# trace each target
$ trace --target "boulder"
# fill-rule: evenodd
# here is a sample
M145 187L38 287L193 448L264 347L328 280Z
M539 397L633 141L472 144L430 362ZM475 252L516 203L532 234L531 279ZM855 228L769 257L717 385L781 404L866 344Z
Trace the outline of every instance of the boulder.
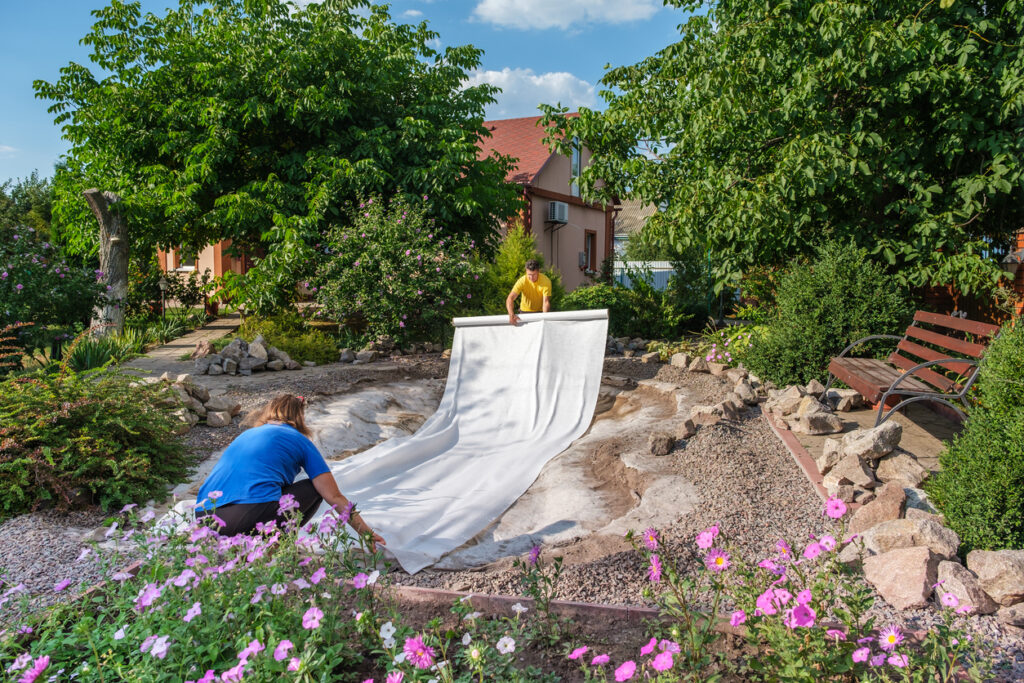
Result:
M690 414L690 419L693 423L703 425L713 425L718 423L725 415L720 403L714 406L702 405L692 406Z
M840 459L829 473L829 476L845 477L853 484L865 488L873 488L877 483L872 473L863 460L856 456L846 455Z
M696 425L692 419L687 419L677 426L675 434L676 440L684 440L692 438L696 433Z
M267 347L268 359L271 360L280 360L285 362L290 359L290 355L274 346Z
M251 357L257 360L265 363L269 360L269 356L266 347L261 343L255 341L249 345L248 354Z
M892 454L882 457L878 462L876 468L876 477L883 482L898 482L903 487L917 487L929 475L929 471L908 453L897 449Z
M648 446L650 453L656 456L662 456L667 455L674 449L676 440L673 435L666 433L654 433L649 436L648 442Z
M300 370L303 366L298 362L293 359L289 359L289 360L285 362L285 370Z
M930 520L896 519L881 523L865 531L862 535L866 547L876 554L882 554L896 549L923 546L927 547L940 558L950 560L955 558L961 541L956 533Z
M160 381L169 383L174 381L174 378L170 374L170 373L165 371L159 378Z
M748 374L747 370L741 367L727 369L724 373L729 382L736 384L748 378Z
M267 362L266 369L270 371L280 371L285 369L285 362L280 360L272 360Z
M205 401L209 400L210 396L209 390L205 387L199 384L192 382L183 385L188 393L199 401L205 403Z
M651 352L645 353L641 356L641 361L644 363L660 363L660 354L657 352Z
M816 466L821 475L827 474L839 461L842 457L841 443L838 439L827 438L823 444L822 452L815 460Z
M189 410L193 412L201 418L206 416L207 411L203 403L194 397L190 397L190 401L188 405Z
M355 353L349 348L345 348L340 350L339 355L339 362L345 363L349 363L355 360Z
M827 393L826 398L827 402L833 406L834 410L842 412L848 412L859 408L863 402L863 398L856 390L850 389L830 389Z
M855 511L850 521L849 530L853 533L862 533L881 523L900 518L907 497L899 484L891 483L883 486L876 491L876 498L870 503L861 507Z
M223 365L224 373L231 375L235 375L238 370L238 364L236 360L229 358L225 358Z
M940 560L928 547L915 546L896 549L865 558L863 564L865 579L873 585L884 600L896 609L913 609L927 606L937 574L937 567Z
M1024 628L1024 603L1020 603L1015 605L1001 608L996 612L996 619L1001 623L1020 628Z
M839 551L838 558L840 562L850 565L861 564L864 559L875 555L871 551L863 547L862 543L853 542L849 542Z
M824 476L822 481L822 485L831 496L838 497L839 488L842 486L849 486L853 487L853 482L846 477L837 474L834 469Z
M176 376L175 382L187 388L189 384L193 384L193 380L191 375L187 373L182 373Z
M808 395L801 399L797 409L794 414L799 418L815 414L831 414L832 411L825 405L812 396Z
M910 487L905 487L904 490L907 496L906 509L917 509L934 514L938 514L938 510L932 505L927 494L923 489Z
M224 396L216 396L211 398L205 405L207 412L227 412L232 416L236 415L241 411L241 407L239 403Z
M366 363L371 362L377 359L377 355L376 351L370 350L363 350L356 353L356 360Z
M981 586L996 602L1005 607L1024 602L1024 550L1003 550L995 551L973 550L967 556L967 567L977 575Z
M968 605L972 607L972 612L978 614L990 614L998 610L999 606L982 588L976 575L956 561L941 561L938 566L937 581L941 583L935 590L936 596L941 599L942 594L951 593L956 596L960 605Z
M255 357L249 356L239 361L238 368L239 374L246 375L250 375L254 372L264 369L266 362Z
M193 371L198 375L208 374L211 366L215 364L211 356L205 355L195 359L194 362Z
M801 397L790 397L779 395L778 397L769 401L767 406L770 411L778 416L784 417L794 414L799 408L802 401Z
M742 379L734 386L734 392L746 405L753 405L757 403L758 399L757 394L750 382L746 379Z
M692 361L690 356L685 353L674 353L670 360L670 364L675 367L688 368Z
M629 358L635 357L637 355L637 351L636 350L627 348L622 353L624 357Z
M690 372L706 373L710 372L707 361L702 357L697 357L692 360L688 368Z
M855 496L856 488L851 484L840 484L827 491L830 497L838 498L839 499L846 503L852 503Z
M210 341L206 340L197 341L195 348L190 356L191 359L195 359L213 354L214 353L214 349Z
M178 400L182 404L186 406L190 404L192 398L183 385L175 383L170 386L170 388L173 394Z
M848 455L854 455L869 460L876 460L890 453L899 443L902 436L902 425L894 421L888 421L877 427L865 429L856 430L845 435L842 440L844 453Z
M856 488L854 496L854 502L862 505L866 505L876 499L876 495L873 491L861 488Z
M232 422L232 417L230 413L225 411L209 411L206 416L206 422L209 427L220 427L229 426Z
M733 421L737 421L741 419L741 416L739 411L730 400L725 400L715 406L720 410L721 416L725 419Z
M449 359L451 355L451 350L450 348L448 349L444 349L442 353L441 352L441 357L444 359Z
M805 392L802 387L795 385L790 385L780 392L779 397L782 398L790 398L801 399L805 396Z
M712 362L708 362L708 369L710 373L715 376L722 376L726 370L729 366L725 364L718 363Z
M906 506L904 514L905 518L910 519L914 519L931 520L941 525L945 526L945 521L942 515L930 513L917 508L907 507ZM909 490L905 488L904 491Z
M814 413L798 418L791 426L792 431L812 435L818 435L833 434L842 432L844 427L841 418L831 413Z
M221 350L220 355L226 359L231 359L237 363L248 354L248 344L243 340L239 338L234 338L225 348Z
M257 334L252 343L256 343L261 345L265 348L269 345L265 338L262 334Z
M745 402L742 399L736 392L729 392L723 400L723 402L729 402L738 413L743 410L746 406Z
M817 379L813 379L806 385L805 390L807 394L817 399L823 395L825 391L825 387Z
M314 361L308 360L307 361L303 361L302 364L305 367L316 367L317 365L318 364Z

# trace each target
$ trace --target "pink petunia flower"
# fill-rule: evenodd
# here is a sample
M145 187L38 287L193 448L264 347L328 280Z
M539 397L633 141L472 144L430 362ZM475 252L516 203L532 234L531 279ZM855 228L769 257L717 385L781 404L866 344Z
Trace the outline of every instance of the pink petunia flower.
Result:
M300 667L301 662L299 658L294 657L289 660L287 668L288 671L298 671Z
M838 519L844 516L847 511L847 505L840 499L835 497L831 497L826 501L825 514L832 519Z
M886 656L883 652L879 654L874 656L869 660L869 664L873 667L876 667L881 665L885 662Z
M630 680L634 675L636 671L636 662L629 660L620 665L615 671L615 681L620 682Z
M324 567L320 567L312 574L310 578L310 582L314 585L316 585L326 577L326 571Z
M704 549L710 548L713 544L716 537L718 536L719 530L717 525L714 525L706 529L699 533L696 538L696 542L699 548Z
M846 633L838 629L826 629L826 637L833 639L837 642L841 640L846 640Z
M893 654L888 657L886 661L891 665L900 668L905 668L908 664L908 658L906 654Z
M804 549L803 556L808 559L813 559L817 557L822 551L822 546L816 542L812 542Z
M737 610L732 613L730 620L730 626L736 627L746 622L747 617L746 613L742 610Z
M278 516L283 515L292 510L299 508L299 503L293 494L283 494L279 501Z
M71 584L71 580L65 579L55 584L53 587L54 592L60 592L64 590Z
M651 654L655 650L657 643L657 638L652 637L649 642L640 649L640 655L645 656Z
M862 647L855 650L852 654L852 661L859 663L862 663L867 661L870 655L870 649L866 647Z
M571 660L576 660L580 658L584 654L590 649L586 646L582 646L575 649L569 654L568 658Z
M367 584L368 576L364 573L360 572L353 577L352 581L355 588L360 589L365 588Z
M674 663L672 652L661 652L655 657L651 663L652 668L657 671L662 672L671 669Z
M183 618L184 623L190 623L193 619L201 614L201 603L197 601L190 607Z
M304 628L308 630L316 628L320 625L320 621L324 615L322 611L314 606L306 611L302 619L302 624Z
M602 666L610 661L610 658L608 654L601 654L594 657L591 661L591 666Z
M813 596L811 591L808 589L804 589L797 594L796 598L797 604L808 604L811 600Z
M955 594L949 592L945 592L941 597L941 601L943 605L947 607L954 608L959 605L959 600Z
M294 644L289 640L285 639L280 641L280 642L275 649L273 655L275 661L283 661L287 656L288 651L294 647Z
M797 628L808 628L814 625L816 618L816 612L808 606L804 604L798 604L786 612L784 622L788 628L792 629Z
M830 535L825 535L819 540L819 544L827 551L832 551L836 546L836 541L834 537Z

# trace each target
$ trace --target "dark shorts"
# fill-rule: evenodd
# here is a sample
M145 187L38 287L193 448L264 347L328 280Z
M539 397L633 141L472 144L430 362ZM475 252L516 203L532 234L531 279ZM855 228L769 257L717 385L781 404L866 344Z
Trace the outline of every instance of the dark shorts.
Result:
M227 524L218 530L221 535L229 536L254 531L257 523L277 520L279 524L284 521L284 517L278 515L279 501L275 500L270 502L229 504L216 507L216 515ZM290 494L295 497L299 505L298 509L301 514L301 523L305 525L315 513L323 499L316 491L311 480L305 479L282 488L281 495ZM210 515L211 511L197 511L197 519Z

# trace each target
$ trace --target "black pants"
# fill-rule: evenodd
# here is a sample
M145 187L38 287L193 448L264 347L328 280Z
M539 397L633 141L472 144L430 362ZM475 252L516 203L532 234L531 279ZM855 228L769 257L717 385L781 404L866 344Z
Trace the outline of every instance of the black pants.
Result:
M216 508L216 515L225 522L226 526L219 529L221 535L229 536L250 532L255 529L257 523L276 520L280 523L284 518L278 515L279 502L275 500L270 502L229 504ZM323 499L316 491L311 480L306 479L282 488L281 495L290 494L296 498L301 516L301 524L305 524L313 516Z

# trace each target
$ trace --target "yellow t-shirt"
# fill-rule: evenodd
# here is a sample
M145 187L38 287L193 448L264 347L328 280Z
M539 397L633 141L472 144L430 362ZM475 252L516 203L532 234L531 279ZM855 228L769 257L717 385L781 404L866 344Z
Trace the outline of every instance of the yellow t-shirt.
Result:
M543 297L551 297L551 280L542 273L538 277L536 282L532 282L526 275L521 276L514 285L512 291L521 294L520 303L520 309L524 312L541 312L543 308Z

